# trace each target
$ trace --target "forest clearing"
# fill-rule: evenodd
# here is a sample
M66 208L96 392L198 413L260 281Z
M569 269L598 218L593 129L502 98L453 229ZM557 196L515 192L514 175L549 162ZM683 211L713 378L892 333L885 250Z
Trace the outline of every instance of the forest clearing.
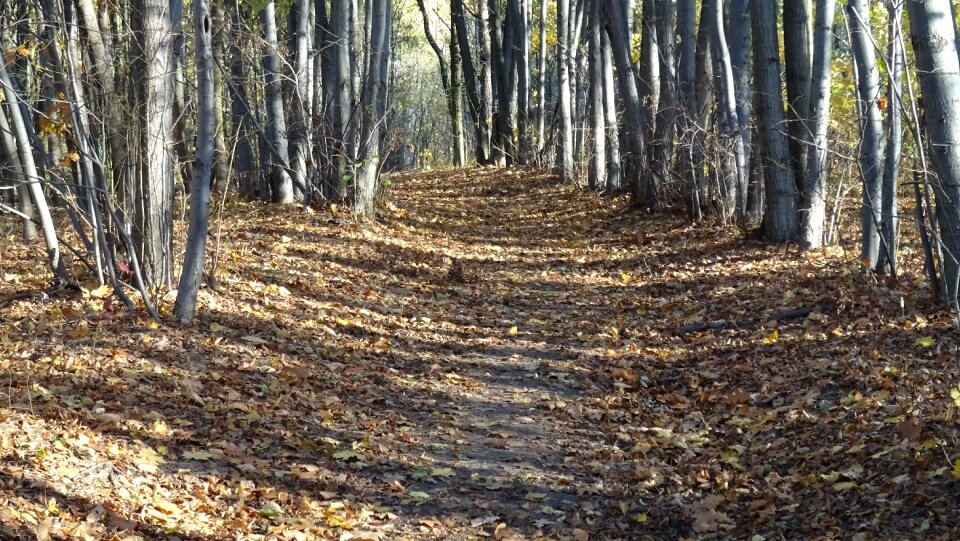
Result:
M124 311L100 288L43 294L48 278L25 249L9 248L0 265L0 351L4 374L0 432L0 533L10 539L566 539L955 539L960 527L955 509L958 481L956 428L957 342L949 312L935 309L914 280L879 284L856 258L834 248L804 252L767 245L721 227L690 226L680 217L652 216L630 208L626 198L604 199L534 171L487 169L398 175L379 223L356 223L342 214L237 202L227 204L216 250L219 287L200 290L203 309L191 325L155 324L145 313ZM683 325L722 320L753 321L757 324L681 333ZM764 323L771 314L802 307L822 307L804 317Z

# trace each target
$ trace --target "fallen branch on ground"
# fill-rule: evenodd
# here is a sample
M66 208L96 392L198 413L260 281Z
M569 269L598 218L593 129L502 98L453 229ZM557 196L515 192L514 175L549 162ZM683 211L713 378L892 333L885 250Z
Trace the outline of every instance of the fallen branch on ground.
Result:
M817 312L826 312L834 308L832 305L816 305L811 307L797 308L783 311L772 314L764 318L753 318L740 320L726 319L704 322L693 323L681 326L677 331L677 335L683 335L695 332L701 332L709 330L746 329L756 327L759 323L774 321L787 321L806 317L812 313Z

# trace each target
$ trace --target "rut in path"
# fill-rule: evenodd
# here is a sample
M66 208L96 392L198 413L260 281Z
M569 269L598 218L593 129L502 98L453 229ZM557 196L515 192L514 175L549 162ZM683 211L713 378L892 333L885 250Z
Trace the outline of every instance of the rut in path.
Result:
M456 477L438 480L439 496L420 506L417 514L458 515L468 523L504 523L523 535L569 531L580 519L592 522L604 511L602 501L615 495L597 469L605 468L602 451L611 437L577 407L598 391L587 360L596 355L596 330L617 320L616 307L595 280L598 271L597 248L606 253L619 242L608 233L591 240L588 226L605 226L597 220L616 219L612 212L602 218L586 198L551 178L516 172L513 181L502 182L502 170L464 176L414 174L398 183L394 198L398 216L387 220L416 236L404 239L439 255L445 273L435 294L448 311L442 319L450 328L433 349L433 368L448 378L445 395L436 402L436 440L425 442L430 454L456 471Z

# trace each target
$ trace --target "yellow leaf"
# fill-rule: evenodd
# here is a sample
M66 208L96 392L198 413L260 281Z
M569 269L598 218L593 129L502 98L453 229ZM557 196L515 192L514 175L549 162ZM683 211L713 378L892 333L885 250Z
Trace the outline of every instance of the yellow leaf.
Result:
M645 513L637 513L632 517L634 521L635 521L642 524L648 522L649 518L649 516Z
M919 337L914 341L914 345L925 347L932 347L936 342L933 337L928 336L923 337Z
M16 49L17 54L23 57L28 57L32 56L32 50L29 48L25 46L21 46Z
M960 478L960 459L956 459L953 464L952 475L956 478Z
M519 331L517 326L510 327L509 334L515 336L519 334Z
M80 156L78 152L74 151L64 155L63 160L63 165L69 167L73 163L80 161Z
M772 333L766 337L761 340L761 343L765 345L770 345L776 342L779 338L779 333L778 329L774 329Z
M160 499L154 502L154 507L160 511L166 514L173 515L181 513L180 507L175 504L169 501Z
M151 425L151 431L158 435L163 436L167 435L171 432L166 422L161 419L156 419Z

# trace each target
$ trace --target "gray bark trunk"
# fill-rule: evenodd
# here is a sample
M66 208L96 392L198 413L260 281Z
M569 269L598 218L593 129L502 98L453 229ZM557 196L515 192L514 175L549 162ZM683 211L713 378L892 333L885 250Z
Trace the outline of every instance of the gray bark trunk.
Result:
M294 199L303 200L306 196L304 191L307 185L307 170L310 159L310 101L310 60L309 53L311 40L310 9L311 0L294 0L290 8L288 36L290 63L292 71L289 84L290 96L288 101L290 113L288 150L290 162L290 174L294 192Z
M591 190L604 191L608 189L606 185L608 160L606 146L606 120L604 104L604 80L601 38L602 30L600 0L590 0L589 22L589 70L591 122L591 129L594 142L588 175L588 184Z
M288 204L294 202L293 180L287 168L289 163L288 146L288 137L284 112L282 85L282 75L280 71L279 47L277 33L275 2L271 0L261 11L259 15L265 44L265 48L262 57L265 94L266 125L264 134L267 144L273 148L277 156L269 155L270 180L273 202Z
M216 95L214 86L213 23L210 12L209 0L193 0L197 80L198 87L197 96L197 134L195 164L195 179L190 197L190 214L184 264L181 272L174 309L174 316L181 321L191 321L195 315L197 297L203 273L207 236L211 179L215 149L216 117Z
M174 166L170 152L171 144L173 96L172 25L169 0L137 0L133 6L133 31L138 40L133 72L136 85L140 136L138 156L134 182L134 216L133 239L147 288L171 287L173 267L173 188Z
M882 210L881 233L882 247L877 268L880 272L888 272L894 277L897 273L897 236L899 221L897 198L897 182L899 175L902 150L902 139L903 129L901 116L900 91L903 75L904 61L900 47L901 35L902 3L889 3L888 8L888 50L887 54L888 80L886 99L887 136L882 184Z
M744 210L744 222L752 224L758 223L762 220L763 210L760 198L749 197L751 193L756 193L756 189L752 192L749 187L762 184L762 178L751 174L752 152L752 94L750 60L750 54L752 50L750 0L732 0L730 4L727 32L733 73L738 117L745 161L747 165L747 193L743 194L746 199Z
M626 20L622 4L616 0L603 0L603 10L605 15L606 29L610 42L617 71L618 84L625 109L624 125L627 153L625 157L625 178L632 192L634 203L641 206L649 202L641 195L642 176L646 159L646 149L644 145L644 134L647 130L646 115L640 100L636 75L634 71L630 54L630 43L626 25L621 22Z
M559 104L561 131L560 136L560 176L565 183L574 180L574 155L573 126L571 98L569 56L570 40L569 32L570 0L558 0L557 15L558 40L557 49L558 78L559 90Z
M721 169L723 176L722 188L724 203L722 211L725 219L729 220L736 216L741 218L745 207L748 176L748 168L739 121L735 92L734 75L725 33L722 0L713 0L713 17L711 35L712 49L718 70L716 74L718 84L717 95L720 139L723 150Z
M810 0L784 0L783 9L784 44L787 97L788 101L787 118L789 128L791 156L796 180L800 190L804 184L806 154L811 132L809 124L810 112L811 64L811 9Z
M774 2L754 1L751 5L751 11L757 110L756 114L763 156L766 206L764 220L764 235L769 242L782 243L796 239L799 233L797 186L791 162L787 136L782 130L785 119L783 105L777 24Z
M380 165L381 138L386 112L386 102L391 41L392 13L392 0L372 0L370 14L371 20L371 34L363 100L361 108L363 121L358 173L354 203L354 212L366 216L373 216L379 177Z
M879 224L881 220L882 194L881 188L882 176L882 143L883 133L881 113L878 104L880 93L880 81L870 24L869 0L848 0L847 10L851 31L851 42L858 74L857 87L859 106L862 116L862 133L858 158L863 185L863 201L861 209L861 260L871 268L875 268L879 260L880 246Z
M802 195L801 213L802 225L802 244L810 249L822 246L824 239L824 224L826 212L826 178L827 152L831 95L831 82L833 50L833 25L836 0L817 0L813 59L810 96L811 114L812 144L807 150L806 170Z
M958 285L960 278L960 161L960 63L955 36L955 28L949 3L911 0L906 5L911 25L911 39L915 53L925 115L925 126L928 137L931 159L937 177L933 187L937 198L937 211L941 240L945 251L943 276L945 281L948 304L956 311L960 308L957 303Z
M607 177L606 184L608 193L616 193L622 191L622 182L621 159L617 104L611 44L608 34L601 28L600 42L601 48L603 87L604 97L603 101L607 140ZM598 5L598 16L603 20L602 0L594 0Z
M231 62L229 91L230 89L231 119L236 140L233 146L234 150L233 159L239 182L239 192L242 197L251 198L255 197L256 187L252 148L250 143L252 134L250 113L246 93L246 88L248 73L242 49L241 15L239 11L238 0L228 0L228 7L231 19L230 36L230 48Z

